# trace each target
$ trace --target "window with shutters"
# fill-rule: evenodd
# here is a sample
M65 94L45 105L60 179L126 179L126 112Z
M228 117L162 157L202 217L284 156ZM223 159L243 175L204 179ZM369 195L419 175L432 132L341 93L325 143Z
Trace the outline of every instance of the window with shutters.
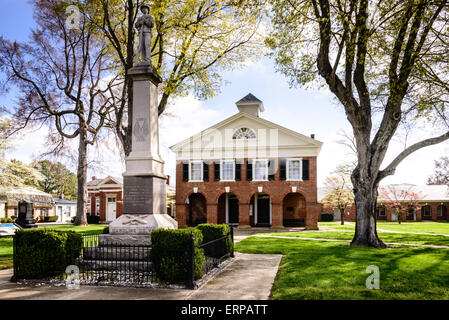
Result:
M203 180L203 162L201 161L190 161L189 166L189 181L192 182L199 182Z
M235 170L234 165L235 167L235 161L231 160L222 160L221 163L221 176L220 180L223 181L234 181L235 179Z
M300 158L296 158L292 159L287 159L287 180L295 180L297 181L302 180L302 170L301 165L302 159Z
M253 163L253 176L255 181L264 181L268 180L268 160L254 160Z

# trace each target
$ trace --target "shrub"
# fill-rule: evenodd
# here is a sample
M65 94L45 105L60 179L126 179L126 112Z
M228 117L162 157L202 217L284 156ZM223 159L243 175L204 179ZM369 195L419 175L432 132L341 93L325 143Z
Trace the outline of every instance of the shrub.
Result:
M200 230L191 228L185 229L156 229L151 232L151 244L152 242L151 258L155 272L161 280L171 283L184 283L188 280L190 261L189 255L190 247L190 234L192 233L195 239L194 242L195 247L203 242L203 236ZM202 269L205 258L203 249L194 248L194 273L196 279L202 277Z
M321 221L333 221L333 214L331 213L321 213Z
M87 215L87 223L90 224L98 224L99 222L99 220L100 216L91 215Z
M199 224L196 228L202 232L203 236L203 244L217 239L229 234L231 228L226 224ZM228 253L232 252L233 247L232 239L230 235L226 240L218 241L204 247L205 255L217 258L221 257Z
M11 223L14 221L10 218L6 218L6 223Z
M109 226L108 226L104 228L102 232L104 234L109 234Z
M0 223L6 223L6 218L0 218Z
M54 215L56 216L40 216L40 220L38 221L43 222L56 222L58 220L58 216Z
M17 216L13 215L12 214L11 219L14 219L12 220L19 218Z
M81 251L83 242L82 235L72 231L59 231L42 229L20 230L16 232L15 265L16 272L15 275L17 279L39 279L64 273L67 265L74 264Z

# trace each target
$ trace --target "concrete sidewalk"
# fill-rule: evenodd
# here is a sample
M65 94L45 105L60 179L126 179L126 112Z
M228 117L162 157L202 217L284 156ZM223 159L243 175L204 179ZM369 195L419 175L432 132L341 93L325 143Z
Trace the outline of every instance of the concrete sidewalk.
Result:
M269 299L272 285L274 281L282 255L246 254L236 252L235 259L201 287L197 290L177 289L165 289L110 287L82 286L78 289L67 289L64 285L59 287L48 285L35 286L16 284L9 281L12 275L12 269L0 270L0 299L49 300L173 300L214 300Z

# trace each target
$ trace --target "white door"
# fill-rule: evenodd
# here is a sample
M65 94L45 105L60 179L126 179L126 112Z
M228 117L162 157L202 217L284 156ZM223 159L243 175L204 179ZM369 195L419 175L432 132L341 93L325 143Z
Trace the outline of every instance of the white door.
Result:
M112 221L116 219L116 201L115 197L107 197L107 215L106 217L107 221Z
M58 216L58 220L59 222L63 222L63 217L62 206L58 206L57 208Z

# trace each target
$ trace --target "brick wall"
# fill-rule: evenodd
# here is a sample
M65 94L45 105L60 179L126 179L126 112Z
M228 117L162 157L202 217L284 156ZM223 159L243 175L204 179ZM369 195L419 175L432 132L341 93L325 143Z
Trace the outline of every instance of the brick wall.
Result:
M188 213L188 207L186 201L189 195L193 193L193 188L197 187L199 193L205 197L207 205L207 216L208 222L213 222L218 221L218 216L222 217L222 213L219 214L217 207L218 199L225 191L226 186L230 186L230 192L235 194L239 201L239 227L247 227L250 225L249 206L251 197L257 192L259 186L263 186L263 192L269 195L272 203L272 227L282 227L283 213L283 202L284 198L287 194L292 192L292 186L297 186L297 193L301 194L304 198L305 205L306 225L310 228L316 228L320 207L317 203L317 186L316 163L316 157L301 157L309 160L309 180L301 181L280 181L279 161L276 161L276 166L275 179L272 181L246 181L246 159L242 162L241 169L241 181L214 181L214 167L212 159L209 162L209 182L183 182L182 175L182 162L178 161L176 168L176 194L177 216L179 227L186 226L186 216Z

